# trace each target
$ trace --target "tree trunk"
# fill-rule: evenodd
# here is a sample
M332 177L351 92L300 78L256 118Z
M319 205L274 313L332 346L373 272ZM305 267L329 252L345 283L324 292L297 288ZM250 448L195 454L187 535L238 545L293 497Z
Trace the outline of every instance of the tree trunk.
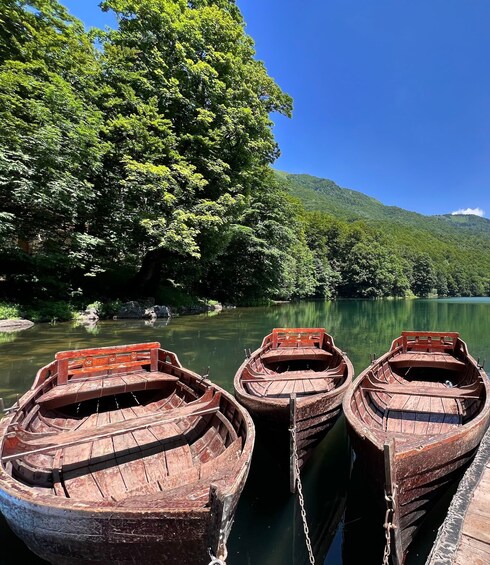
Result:
M139 297L146 296L150 296L154 297L157 291L161 281L162 267L166 267L167 272L171 269L172 264L178 259L178 254L162 248L149 250L143 258L141 266L139 271L130 282L130 289L132 294Z

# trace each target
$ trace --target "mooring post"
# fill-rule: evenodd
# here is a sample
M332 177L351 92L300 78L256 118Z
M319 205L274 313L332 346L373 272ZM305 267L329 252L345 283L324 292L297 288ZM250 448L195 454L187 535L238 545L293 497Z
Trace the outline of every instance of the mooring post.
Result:
M290 431L290 492L295 494L296 490L297 477L296 470L296 460L297 456L296 449L296 437L295 439L296 431L296 393L292 392L290 398L290 421L289 425Z

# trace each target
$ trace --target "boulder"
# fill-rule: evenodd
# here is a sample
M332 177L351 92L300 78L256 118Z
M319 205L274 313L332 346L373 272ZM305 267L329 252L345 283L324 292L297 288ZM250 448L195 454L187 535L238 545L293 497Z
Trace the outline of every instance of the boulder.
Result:
M126 319L141 319L145 313L145 309L139 302L135 301L129 301L121 305L117 314L117 318Z
M20 331L31 328L34 324L34 322L28 320L22 319L7 319L3 320L0 320L0 332L15 332Z

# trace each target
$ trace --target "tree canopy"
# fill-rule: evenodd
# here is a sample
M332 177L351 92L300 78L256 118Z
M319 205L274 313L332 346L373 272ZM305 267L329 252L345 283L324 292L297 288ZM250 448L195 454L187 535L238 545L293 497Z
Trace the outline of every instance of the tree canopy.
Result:
M0 5L0 291L7 298L86 299L100 297L157 296L165 285L177 286L189 293L240 303L263 299L406 296L489 294L490 246L486 224L440 219L429 225L416 216L314 177L273 173L270 167L280 153L272 132L272 114L292 115L292 101L268 74L265 65L256 58L253 40L246 34L242 16L234 0L103 0L101 9L115 13L117 24L113 29L89 31L56 0L5 0Z

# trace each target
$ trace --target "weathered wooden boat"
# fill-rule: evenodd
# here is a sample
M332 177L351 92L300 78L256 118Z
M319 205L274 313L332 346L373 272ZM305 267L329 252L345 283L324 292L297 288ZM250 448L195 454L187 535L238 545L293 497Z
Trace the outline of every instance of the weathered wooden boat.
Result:
M277 328L264 338L260 348L249 354L236 373L234 381L235 396L249 411L258 424L264 424L267 435L271 437L271 444L280 448L285 446L289 449L290 465L290 490L294 492L298 473L317 444L334 424L341 411L342 398L353 378L353 366L346 354L336 347L332 338L323 328Z
M408 547L427 512L451 482L459 478L473 456L490 421L489 379L479 364L468 352L467 347L456 332L403 332L401 337L394 340L389 351L370 365L357 379L344 397L343 406L354 448L386 512L387 550L394 565L403 564Z
M0 508L11 528L34 553L53 564L124 563L208 564L211 556L225 560L227 540L237 503L248 473L255 433L251 418L232 396L203 377L183 367L174 353L161 349L158 343L59 352L51 363L39 370L32 387L18 402L11 413L0 424Z

